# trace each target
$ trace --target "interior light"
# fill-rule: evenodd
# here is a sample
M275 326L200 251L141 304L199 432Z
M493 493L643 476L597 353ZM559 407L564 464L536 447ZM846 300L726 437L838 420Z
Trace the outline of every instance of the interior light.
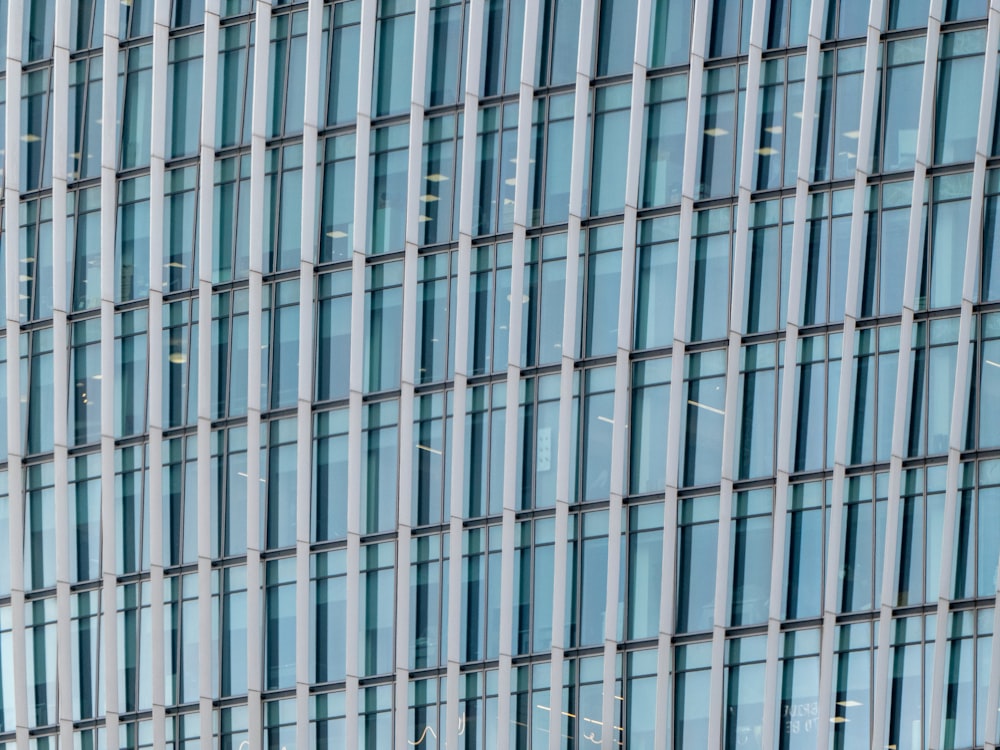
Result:
M772 147L763 147L756 150L756 153L763 156L770 156L778 154L778 150Z
M429 194L424 195L420 196L419 200L426 203L438 201L440 197L435 195Z
M509 186L516 186L516 178L507 178L509 179L505 180L505 184Z
M182 364L186 362L186 355L181 352L174 352L169 355L169 361L173 364Z
M729 134L729 131L725 129L717 127L712 127L714 128L709 128L704 131L705 134L714 137L724 136Z
M334 231L327 232L325 236L335 239L340 239L348 237L347 233L340 230L332 230Z
M835 716L830 719L831 723L837 724L851 721L845 717Z
M598 420L612 425L614 424L614 420L605 416L601 415L598 415L597 418Z
M837 701L836 705L844 707L855 707L862 706L862 703L854 700L847 700L843 701Z
M701 408L720 415L725 415L725 411L721 409L714 407L689 399L688 404Z
M442 174L431 174L425 178L430 182L441 182L446 181L450 178Z
M780 134L784 131L781 125L776 125L774 126L765 127L764 131L773 134Z
M428 216L424 215L420 215L418 218L418 222L422 223L425 222L432 221L432 218Z
M429 452L436 455L442 455L442 451L425 445L419 444L416 447L421 450Z
M21 136L21 141L28 143L32 143L37 142L41 140L40 136L33 134L29 133Z
M860 135L860 131L856 130L848 131L843 133L844 137L852 139L858 139Z

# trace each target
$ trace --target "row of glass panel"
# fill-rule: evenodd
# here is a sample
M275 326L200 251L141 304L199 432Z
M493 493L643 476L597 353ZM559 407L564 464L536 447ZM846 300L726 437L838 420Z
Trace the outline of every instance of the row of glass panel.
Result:
M878 623L862 622L836 626L829 725L819 725L820 629L784 631L778 662L779 692L774 704L775 749L800 750L815 747L821 732L828 732L834 748L867 746L872 728ZM702 748L717 731L723 748L759 747L764 721L766 635L728 638L723 669L721 727L711 727L711 642L697 642L674 647L668 732L674 748ZM652 742L656 720L657 651L647 648L616 655L613 717L603 716L603 655L566 659L563 663L561 716L557 721L567 750L585 738L595 742L608 730L625 746L643 747ZM984 743L993 631L992 608L955 611L949 614L946 647L940 747L958 750ZM926 746L933 681L936 615L895 618L892 623L885 725L888 743L911 750ZM445 678L411 679L408 694L408 742L438 746L449 729L457 729L463 749L494 747L497 736L497 671L470 671L461 675L458 727L447 726ZM125 601L117 614L126 637L119 658L145 645L131 664L119 670L119 691L123 694L121 748L152 748L150 720L133 721L127 715L149 705L138 677L149 670L148 615L136 602ZM528 748L546 740L551 728L551 666L546 660L512 668L509 736L512 747ZM72 622L74 644L73 715L78 721L103 711L104 680L98 636L99 616L75 610ZM53 724L56 688L53 660L45 660L46 646L54 646L54 623L41 612L55 608L51 601L35 603L28 627L30 679L36 701L28 710L31 728ZM391 745L393 685L386 684L362 688L358 721L359 748ZM345 724L344 692L316 693L309 701L311 747L343 747ZM295 699L264 699L262 715L265 738L286 748L296 748ZM236 704L214 712L217 746L234 750L247 739L247 706ZM169 748L198 747L198 712L170 713L166 719ZM11 669L4 669L0 730L12 731ZM180 687L176 643L166 655L168 696ZM11 636L9 607L0 609L0 653L9 652ZM221 643L222 652L239 662L247 644L229 633ZM78 747L96 748L104 729L77 730ZM54 738L36 737L31 748L54 748ZM170 613L182 611L186 604L171 598L165 605ZM179 638L183 627L177 620L164 634ZM272 626L269 620L264 630L273 638ZM140 635L139 618L148 621ZM81 603L94 594L79 594Z

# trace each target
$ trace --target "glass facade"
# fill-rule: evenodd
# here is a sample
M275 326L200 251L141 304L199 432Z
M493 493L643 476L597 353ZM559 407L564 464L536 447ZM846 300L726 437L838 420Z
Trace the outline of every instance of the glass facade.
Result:
M0 0L0 590L0 750L284 750L381 748L715 750L976 750L1000 743L1000 606L1000 12L979 0Z

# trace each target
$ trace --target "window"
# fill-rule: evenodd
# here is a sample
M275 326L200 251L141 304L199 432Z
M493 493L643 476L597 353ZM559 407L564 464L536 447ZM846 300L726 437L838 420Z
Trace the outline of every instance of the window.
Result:
M665 491L671 370L671 357L638 361L632 365L631 410L631 449L629 455L629 490L632 494Z
M163 517L157 525L162 536L163 561L166 566L197 563L198 519L197 439L193 436L164 441L163 452L163 472L162 476L163 496L162 501ZM196 632L197 625L192 625ZM198 685L195 677L194 686Z
M414 443L412 464L414 468L411 497L412 507L412 526L419 526L447 522L450 494L452 455L451 437L453 404L453 395L451 391L417 396L414 406L413 439Z
M412 537L410 544L410 586L409 597L410 621L409 625L410 667L414 669L445 666L447 659L445 639L448 619L446 590L449 565L447 537L433 534Z
M746 479L775 475L776 444L784 344L763 343L743 346L740 353L741 367L736 408L738 431L736 436L735 455L736 479Z
M501 555L501 525L494 524L487 527L470 528L463 531L462 586L462 617L460 653L464 661L478 661L490 658L497 658L499 646Z
M623 227L620 223L592 229L585 235L586 241L581 248L581 260L580 267L584 274L583 282L578 287L579 307L585 313L581 328L582 338L581 347L583 356L614 355L618 345L618 326L622 255Z
M709 32L708 57L731 57L737 54L747 54L749 43L752 7L752 0L716 0L710 6L708 26Z
M118 216L115 253L115 301L122 302L149 297L149 238L150 215L149 201L150 181L149 175L118 181Z
M173 427L197 423L198 339L198 301L194 299L175 302L165 305L163 310L162 359L162 426Z
M399 406L397 401L367 403L363 411L362 444L361 491L363 505L361 511L361 533L369 534L392 530L397 524L397 505L399 446L398 426ZM392 628L390 624L389 631L391 638Z
M923 66L926 49L926 41L924 36L885 43L885 58L883 64L883 81L880 89L879 116L875 141L876 157L874 163L885 172L903 171L914 168L916 154L920 99L912 94L922 86ZM918 24L926 23L926 12Z
M516 156L518 108L516 104L508 104L501 107L484 107L479 109L476 151L477 157L473 195L473 231L475 235L491 234L495 232L510 231L513 225L517 162Z
M326 106L326 125L332 126L353 121L357 114L358 72L360 53L361 0L344 0L324 9L324 35L322 76L328 76L329 83ZM332 32L330 28L330 17L332 13Z
M261 425L260 456L261 484L261 502L264 507L263 549L294 547L296 538L297 488L298 448L296 444L296 419L269 420ZM295 611L293 595L291 611ZM287 636L294 644L295 636ZM296 669L291 666L293 676ZM294 664L294 657L290 660Z
M690 50L691 21L693 4L692 0L654 0L651 12L648 49L648 64L650 68L687 64Z
M319 210L320 228L317 263L345 261L349 259L353 250L354 238L355 154L355 136L351 134L326 139L320 148L318 188L321 197ZM288 221L294 226L294 218L289 211Z
M561 359L564 302L566 282L566 234L557 234L529 240L525 246L525 257L522 305L521 366L527 367L555 363Z
M20 183L22 191L31 191L52 187L52 121L50 108L51 98L51 68L43 68L23 74L22 81L20 137L21 160ZM34 5L39 6L47 4L42 0L37 0Z
M633 346L637 349L643 349L672 346L674 338L675 293L677 270L677 251L679 227L679 216L673 215L639 222L636 252L635 307L633 322L634 333Z
M19 206L20 222L20 253L19 294L20 320L24 322L53 317L53 309L52 198L22 201Z
M770 488L736 493L735 502L730 523L730 605L729 624L733 626L748 625L766 622L769 611L771 580L770 572L774 493Z
M295 682L296 620L296 597L295 558L287 557L265 563L263 648L264 652L264 689L292 688ZM272 709L278 707L273 702L265 706L268 720L274 718ZM273 737L275 730L273 726L266 732ZM289 705L294 706L294 701L287 701Z
M809 238L803 265L803 282L800 294L802 324L807 325L842 321L844 314L850 241L853 188L812 195L809 228Z
M801 126L801 116L805 71L805 55L796 55L790 57L764 61L760 91L755 154L751 184L758 190L794 185L797 177Z
M630 72L633 64L636 30L637 0L600 0L597 23L596 44L596 76L616 75Z
M250 154L219 160L215 162L213 236L213 261L212 280L216 283L247 277L249 268L250 180Z
M464 461L466 486L463 511L466 518L490 515L497 515L502 512L505 454L506 384L500 383L475 386L467 388L466 405L466 440Z
M373 80L372 115L376 117L403 113L409 110L411 95L412 67L414 36L414 0L379 0L376 25L376 41Z
M849 463L870 463L874 461L888 461L890 457L894 415L896 385L899 356L899 326L883 326L876 328L859 329L855 341L853 384L852 394L853 406L849 411L848 442Z
M319 401L346 399L349 394L349 368L344 364L350 361L351 323L351 270L317 275L316 317L317 343L315 350L316 379L315 384L315 398Z
M371 151L369 170L371 186L369 197L368 211L370 254L376 254L403 251L405 239L408 157L408 128L405 124L372 130Z
M212 431L210 438L211 452L210 465L210 486L212 557L227 557L245 552L247 543L246 512L247 474L247 427L232 427Z
M270 149L266 152L265 161L264 204L265 208L263 228L265 246L264 271L273 272L297 268L301 258L302 223L301 219L302 199L302 146L297 144Z
M528 205L529 212L527 224L533 226L565 222L568 218L572 153L572 143L574 104L574 94L569 93L548 97L535 98L534 106L529 165L527 171L529 200Z
M429 13L427 49L427 66L424 102L427 107L457 103L462 95L464 53L463 49L464 31L468 22L466 15L467 4L463 1L449 0L436 0L432 3Z
M715 575L719 527L719 496L681 498L678 504L676 606L676 633L684 633L710 630L714 624ZM677 670L682 670L679 654Z
M100 438L102 381L100 346L100 321L97 317L72 323L70 336L68 412L68 437L70 446L98 442Z
M468 314L469 341L467 347L468 355L467 374L474 375L506 370L509 357L508 344L509 340L511 269L511 242L473 248L470 263L470 274Z
M873 477L869 475L848 477L844 505L843 537L841 542L843 567L839 577L842 583L840 609L845 612L875 609L880 603L888 485L888 473L879 473Z
M688 283L689 317L689 333L691 342L725 338L730 323L729 300L731 283L732 222L733 214L730 208L704 210L696 214Z
M210 413L213 418L221 418L225 416L238 416L246 413L247 405L248 327L248 312L249 298L247 289L237 289L231 292L222 292L212 296L212 370L213 375L210 387Z
M687 355L685 387L685 426L687 438L683 445L681 461L683 487L717 483L720 478L724 420L726 400L726 350L713 350Z
M524 509L554 506L556 495L556 483L559 436L559 406L560 376L556 374L522 379L520 386L520 402L518 426L518 442L520 449L518 456L517 508Z
M394 661L394 634L396 605L395 586L395 550L393 541L380 544L366 545L361 550L360 591L360 636L358 663L360 673L367 676L392 672ZM391 691L391 686L386 686L387 690Z
M539 4L537 28L535 83L535 87L554 86L572 82L576 73L581 6L580 0L545 0Z
M341 549L315 554L310 558L311 566L312 598L309 611L313 613L310 636L312 659L311 680L318 683L339 681L345 678L348 643L344 613L347 607L346 576L346 551Z
M119 91L121 126L119 142L119 168L123 170L133 168L148 166L150 158L152 75L152 44L123 49L119 54ZM151 0L134 0L131 6L122 5L122 9L153 5Z
M102 122L101 114L103 83L103 60L99 56L79 59L70 63L68 134L69 163L67 167L67 178L71 180L86 179L100 176Z
M164 291L177 291L195 287L199 277L198 268L199 227L198 214L198 168L192 166L168 171L165 176L163 252L164 256L163 283Z
M274 14L271 19L271 45L269 61L267 124L266 137L272 138L302 133L304 114L306 57L306 37L308 25L307 11L298 12Z
M911 352L909 397L907 405L906 438L906 456L945 454L949 445L959 328L959 318L950 317L915 323Z
M148 386L147 373L147 312L144 308L115 314L115 437L121 437L145 432L147 423Z
M364 376L365 392L371 392L399 388L401 365L402 296L403 266L401 261L369 265L366 270Z
M505 93L515 93L519 87L523 37L525 4L524 0L486 0L483 16L483 37L481 45L482 55L480 70L479 92L482 97L487 97Z
M215 144L218 149L249 142L253 97L254 23L244 23L220 27L218 40L219 46L217 96Z
M592 137L593 149L589 180L585 184L585 193L589 191L589 205L592 216L620 212L624 210L628 153L631 88L629 84L596 88L593 95L593 106ZM610 1L603 0L602 7ZM629 0L616 0L623 3Z
M436 244L457 240L459 219L457 197L461 195L462 116L447 115L440 117L426 119L424 123L424 141L422 159L421 194L418 199L420 203L418 220L420 232L420 245Z
M652 78L646 83L645 136L641 166L640 189L640 207L649 208L662 205L679 204L681 199L682 166L684 158L688 76L681 74L671 76Z
M166 157L173 158L193 155L198 152L201 136L202 53L203 45L201 33L171 39L169 45L169 62L167 72L167 140ZM180 8L175 5L175 23Z
M855 46L822 52L818 97L819 101L814 144L814 161L813 180L818 181L853 177L858 164L858 144L865 47ZM843 7L842 17L846 16L850 5L862 2L867 6L868 0L852 0L838 4L831 3L830 8Z
M785 556L787 571L784 582L782 617L789 619L820 617L823 609L827 546L827 528L829 513L826 499L831 495L831 482L827 480L791 485L787 506L786 523Z
M261 362L261 407L273 409L295 405L298 394L299 350L299 282L298 279L264 285L262 299L263 310L261 320L262 339Z
M838 407L842 337L840 333L799 338L798 344L795 389L796 418L792 443L794 471L816 470L833 466L833 457Z

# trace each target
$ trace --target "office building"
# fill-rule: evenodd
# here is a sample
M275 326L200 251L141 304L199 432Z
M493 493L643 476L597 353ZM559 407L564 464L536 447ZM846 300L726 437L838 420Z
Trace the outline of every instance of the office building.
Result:
M969 0L0 0L0 311L0 750L420 748L807 750L996 748L1000 691L997 591L1000 550L1000 126L997 119L1000 1Z

